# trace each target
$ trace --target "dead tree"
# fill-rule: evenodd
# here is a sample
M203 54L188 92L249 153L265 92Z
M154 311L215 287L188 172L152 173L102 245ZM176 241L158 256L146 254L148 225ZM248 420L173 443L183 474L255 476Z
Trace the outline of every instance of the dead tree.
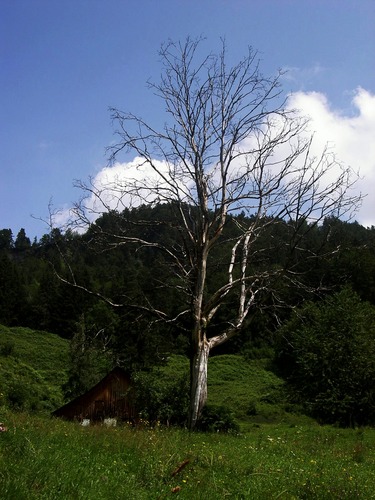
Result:
M327 147L318 155L312 155L312 137L306 134L308 122L294 110L289 110L283 98L280 84L281 72L270 78L261 75L256 51L250 48L244 58L233 66L228 66L225 42L217 54L201 55L203 41L188 39L183 43L170 42L161 47L162 73L160 83L150 83L150 88L165 104L166 124L161 130L154 128L140 116L115 109L111 109L116 128L117 143L110 150L112 162L118 162L121 152L132 153L134 158L127 171L111 182L79 183L85 194L75 208L76 221L94 226L96 216L104 211L147 204L170 203L174 211L174 225L181 238L181 245L157 243L123 232L111 236L111 245L155 246L167 255L173 264L171 270L177 278L176 290L190 296L186 308L171 318L162 310L152 311L162 320L178 322L182 317L189 318L192 351L191 368L191 399L189 426L193 430L207 399L207 368L210 351L240 332L252 312L261 306L262 297L267 294L277 301L273 283L281 277L293 286L302 286L295 269L295 261L291 258L288 265L257 269L252 265L260 251L259 242L271 225L283 223L290 233L288 251L296 253L302 244L305 233L328 217L350 217L362 199L351 190L356 177L350 168L339 163ZM229 219L241 212L247 213L246 223L237 222L237 237L232 239L226 265L225 281L208 293L207 283L208 259L214 248L222 241L224 229ZM210 335L207 329L229 296L236 298L237 304L221 330ZM312 249L305 249L304 256L310 259L316 257Z

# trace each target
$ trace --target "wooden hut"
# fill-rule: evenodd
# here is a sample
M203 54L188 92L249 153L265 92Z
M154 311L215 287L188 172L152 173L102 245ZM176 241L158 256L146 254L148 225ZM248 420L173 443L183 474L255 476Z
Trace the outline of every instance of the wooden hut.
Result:
M82 422L99 422L111 419L131 421L135 420L137 416L135 411L134 398L129 374L121 368L116 367L105 377L97 384L85 393L54 411L51 415L70 420L76 420Z

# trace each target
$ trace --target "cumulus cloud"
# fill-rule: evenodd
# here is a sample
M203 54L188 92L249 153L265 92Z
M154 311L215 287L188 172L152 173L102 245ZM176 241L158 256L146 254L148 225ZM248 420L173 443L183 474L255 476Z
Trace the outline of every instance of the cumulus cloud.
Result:
M87 227L87 222L92 222L103 213L111 210L122 211L126 208L133 208L145 204L150 204L178 199L188 201L192 195L190 188L192 184L191 177L187 171L177 165L154 159L147 161L140 157L136 157L128 162L117 162L112 166L107 166L99 170L86 184L80 181L76 184L82 191L82 199L75 209L66 207L53 213L53 222L56 227L72 227L79 232L84 231ZM77 213L82 214L77 219Z
M117 162L111 167L106 167L99 171L92 181L93 186L100 192L100 199L91 196L86 203L95 212L101 212L104 208L117 210L122 208L138 206L142 203L152 203L157 201L158 196L157 191L160 191L162 186L166 188L165 182L163 177L168 175L168 166L164 163L157 160L152 160L156 170L152 168L150 164L139 157L135 157L132 161L123 163ZM156 190L150 190L149 186L155 186Z
M290 95L287 106L291 109L297 109L301 115L310 118L308 132L314 135L312 154L320 155L326 145L336 154L338 160L344 164L349 165L361 176L356 188L366 195L361 209L357 216L357 221L366 226L375 225L375 198L372 194L375 184L375 95L361 87L352 93L352 112L349 114L333 108L325 95L317 92L297 92ZM136 157L131 161L102 168L90 181L94 192L100 193L100 197L88 193L85 204L91 214L89 219L94 220L99 214L110 209L122 210L126 207L134 207L144 203L154 203L178 197L188 202L194 194L189 173L184 168L158 160L152 160L154 168L142 158ZM58 218L60 223L69 218L71 212L66 209L61 211Z
M168 201L172 199L182 199L188 201L190 195L191 177L186 167L168 162L154 159L148 160L136 156L132 161L121 163L117 162L111 167L107 167L98 172L91 182L97 192L100 192L100 199L91 196L88 200L91 210L101 212L103 208L120 210L126 207L135 207L140 205Z
M309 117L311 121L309 126L310 132L314 134L314 146L318 152L326 143L336 154L338 159L345 164L349 165L360 174L361 178L358 182L357 188L366 196L357 218L358 222L366 226L375 225L375 198L373 194L375 186L375 95L362 88L358 88L353 94L352 101L353 113L349 116L333 108L324 94L315 92L297 92L291 95L288 102L289 108L297 108L302 115Z

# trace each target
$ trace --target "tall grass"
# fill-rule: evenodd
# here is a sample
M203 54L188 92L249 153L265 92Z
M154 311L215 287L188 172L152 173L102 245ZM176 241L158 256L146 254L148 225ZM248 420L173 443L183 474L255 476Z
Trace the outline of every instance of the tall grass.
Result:
M283 382L268 370L264 360L254 360L249 363L239 356L219 356L209 360L209 403L230 408L241 425L242 434L234 435L188 433L182 429L117 427L107 428L100 426L86 428L79 425L45 417L10 411L1 406L5 399L4 393L22 398L35 390L35 399L46 405L44 409L57 405L61 398L59 385L66 375L67 345L54 336L25 329L0 329L0 417L7 430L0 433L0 499L38 499L113 500L162 499L171 498L215 500L223 498L264 500L273 499L375 499L375 429L347 430L319 426L305 417L287 413L282 393ZM170 380L188 371L188 361L184 357L172 356L167 366L159 368L156 376Z
M211 500L224 498L249 499L375 499L375 429L358 430L313 426L262 425L253 427L248 433L233 435L189 433L185 430L158 428L135 429L127 426L114 428L99 426L86 428L78 425L57 420L3 412L1 419L9 429L0 434L0 498L17 500L38 498L51 499L159 499L172 497Z

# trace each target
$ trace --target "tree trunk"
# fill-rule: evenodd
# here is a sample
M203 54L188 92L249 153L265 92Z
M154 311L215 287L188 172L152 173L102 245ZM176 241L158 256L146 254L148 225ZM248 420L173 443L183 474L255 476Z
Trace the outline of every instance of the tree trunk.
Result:
M207 373L209 352L210 350L209 344L205 338L202 342L200 342L192 360L191 371L191 393L190 402L189 421L188 425L190 430L194 429L199 418L202 410L206 403L207 397Z

